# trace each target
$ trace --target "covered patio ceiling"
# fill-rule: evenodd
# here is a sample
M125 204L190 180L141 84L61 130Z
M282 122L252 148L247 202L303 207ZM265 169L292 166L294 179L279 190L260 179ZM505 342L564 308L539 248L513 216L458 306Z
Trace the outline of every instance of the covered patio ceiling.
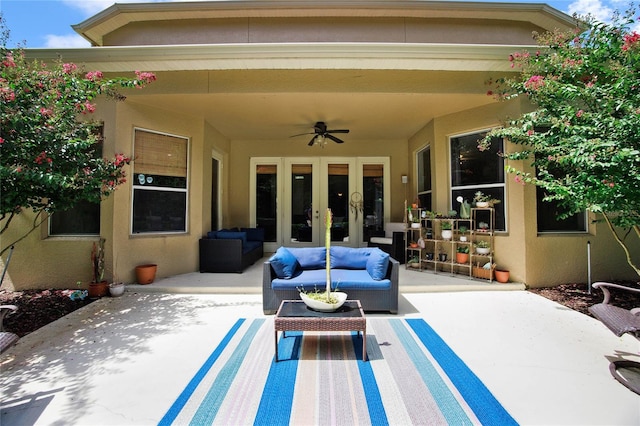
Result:
M128 74L135 70L154 71L159 79L143 91L129 91L128 101L202 118L229 140L265 140L286 141L292 135L313 131L314 122L324 121L329 129L348 128L351 132L343 137L345 141L394 140L407 140L434 118L496 102L487 92L487 81L512 74L507 57L515 46L417 44L358 44L294 43L274 46L257 44L186 46L106 47L62 50L35 49L27 51L28 55L44 60L60 57L90 69L99 69L107 73Z
M318 121L324 121L330 129L350 129L350 134L340 136L346 141L389 140L407 140L434 118L496 102L494 98L487 95L487 80L505 75L500 72L452 72L381 70L238 70L234 71L213 71L193 76L195 80L201 79L202 87L206 83L206 93L152 93L165 91L160 86L132 95L130 101L202 118L229 140L256 140L289 141L290 136L313 131L312 126ZM169 82L183 77L159 73L159 84L165 76ZM300 143L308 143L312 136L300 136Z

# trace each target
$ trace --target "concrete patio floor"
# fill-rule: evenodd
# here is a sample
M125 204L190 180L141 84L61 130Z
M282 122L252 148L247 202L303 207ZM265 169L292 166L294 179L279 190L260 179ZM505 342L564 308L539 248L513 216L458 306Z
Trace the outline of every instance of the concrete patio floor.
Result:
M123 297L102 299L26 336L0 357L1 425L155 425L237 319L263 317L260 292L261 263L242 274L190 274L164 279L147 286L129 286ZM453 278L448 275L402 271L399 317L423 317L478 376L520 425L640 425L640 398L613 379L608 370L609 361L618 358L640 361L638 341L629 336L617 337L596 320L514 286L492 285Z

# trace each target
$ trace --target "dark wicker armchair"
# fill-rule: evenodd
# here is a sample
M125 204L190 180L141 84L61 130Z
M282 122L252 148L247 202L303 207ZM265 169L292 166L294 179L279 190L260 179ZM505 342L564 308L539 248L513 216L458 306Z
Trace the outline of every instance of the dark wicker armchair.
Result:
M637 307L629 310L611 304L611 297L610 288L633 292L640 295L640 288L631 287L605 282L598 282L593 284L593 288L600 288L604 294L603 302L590 307L589 311L617 336L621 336L626 333L631 334L640 340L640 299ZM624 360L612 361L610 367L611 374L617 380L635 393L640 394L640 382L636 379L632 379L631 375L640 377L640 363L634 361Z

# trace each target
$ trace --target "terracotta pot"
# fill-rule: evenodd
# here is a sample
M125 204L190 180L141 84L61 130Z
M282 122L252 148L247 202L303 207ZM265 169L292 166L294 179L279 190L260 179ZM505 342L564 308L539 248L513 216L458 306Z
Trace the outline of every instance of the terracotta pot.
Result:
M136 266L135 270L136 274L136 279L138 284L149 284L154 281L157 269L157 264L145 264Z
M496 269L494 272L496 280L501 283L507 283L509 280L509 275L510 277L509 271L501 270Z
M456 255L456 262L460 264L464 264L468 262L469 260L469 254L467 253L463 253L457 252Z
M109 292L109 287L107 281L103 281L96 283L90 282L88 292L90 298L96 298L106 296Z

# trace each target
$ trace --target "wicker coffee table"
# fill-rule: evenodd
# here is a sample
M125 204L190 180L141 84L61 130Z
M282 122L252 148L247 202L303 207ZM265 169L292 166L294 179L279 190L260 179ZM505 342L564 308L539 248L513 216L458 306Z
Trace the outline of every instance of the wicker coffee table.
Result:
M335 312L330 313L314 311L308 308L302 301L296 300L284 300L281 304L274 318L275 338L275 361L278 362L278 332L282 330L284 338L286 331L357 331L359 336L362 331L363 351L363 361L367 361L366 348L366 319L359 300L347 300L341 308Z

